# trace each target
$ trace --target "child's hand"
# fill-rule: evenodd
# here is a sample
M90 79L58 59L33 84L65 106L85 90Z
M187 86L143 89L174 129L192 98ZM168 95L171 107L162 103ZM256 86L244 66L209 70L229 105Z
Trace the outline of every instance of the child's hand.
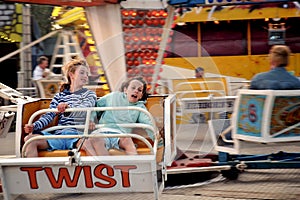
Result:
M25 124L24 129L25 133L32 133L33 131L33 124L29 125L30 124Z
M58 111L61 113L65 112L65 111L68 107L68 103L59 103L57 107Z
M95 123L92 121L90 121L89 124L89 130L94 130L95 128Z

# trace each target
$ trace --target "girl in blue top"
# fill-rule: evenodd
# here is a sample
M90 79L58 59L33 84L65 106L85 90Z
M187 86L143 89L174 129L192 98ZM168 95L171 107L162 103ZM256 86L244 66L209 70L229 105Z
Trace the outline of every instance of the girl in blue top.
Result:
M146 94L147 85L142 77L135 77L122 84L121 91L119 91L110 93L100 98L97 102L97 107L113 107L134 106L146 109L145 102L147 98L147 92ZM108 110L103 112L97 112L97 116L100 124L104 124L104 127L100 129L93 132L94 133L103 133L107 134L124 133L130 133L132 129L117 126L116 124L140 123L152 125L151 121L148 115L140 111L134 110L124 110L112 111ZM131 138L130 137L126 138L120 137L122 138L105 138L105 143L106 149L112 149L110 148L120 149L120 148L124 149L127 154L133 155L137 154L136 148ZM154 141L154 135L151 131L147 131L149 137Z
M63 67L67 82L61 85L60 92L55 95L50 104L50 108L57 108L60 113L48 112L43 115L31 125L26 124L24 128L25 132L30 134L25 137L25 141L37 135L53 135L51 134L60 135L68 135L81 134L83 133L74 128L68 128L56 130L54 133L49 133L41 130L54 120L55 117L58 113L58 125L75 125L84 124L86 116L86 112L78 112L64 113L65 109L70 108L94 107L97 99L95 92L94 92L82 87L88 83L88 75L89 69L84 60L74 59ZM78 142L78 138L71 139L58 139L36 140L28 144L26 151L26 157L38 157L38 149L59 150L64 150L76 148L82 141ZM106 149L104 147L101 151L101 148L94 149L92 143L95 141L91 138L84 141L82 148L86 151L87 155L97 155L106 153ZM101 142L101 140L97 140L97 143Z

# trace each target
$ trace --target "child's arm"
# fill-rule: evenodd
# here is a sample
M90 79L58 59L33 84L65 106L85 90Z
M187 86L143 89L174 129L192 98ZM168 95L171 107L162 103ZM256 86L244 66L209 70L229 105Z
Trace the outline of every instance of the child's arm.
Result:
M33 130L34 130L38 131L43 129L45 127L51 122L52 122L56 115L56 113L52 112L48 112L44 114L38 119L38 120L33 123ZM54 109L58 107L59 101L60 97L58 92L53 98L51 102L49 107L50 109Z
M95 111L91 113L90 121L93 122L99 122L101 116L103 112L104 111ZM106 107L106 95L102 97L99 98L101 99L98 99L96 103L96 107Z

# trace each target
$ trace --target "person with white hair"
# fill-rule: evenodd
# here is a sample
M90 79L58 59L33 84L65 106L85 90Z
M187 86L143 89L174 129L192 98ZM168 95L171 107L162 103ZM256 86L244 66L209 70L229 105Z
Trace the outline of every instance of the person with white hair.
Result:
M35 68L33 72L33 76L32 79L34 80L38 80L44 78L45 78L50 75L50 71L48 67L47 69L49 63L49 59L45 56L40 56L37 60L38 64Z

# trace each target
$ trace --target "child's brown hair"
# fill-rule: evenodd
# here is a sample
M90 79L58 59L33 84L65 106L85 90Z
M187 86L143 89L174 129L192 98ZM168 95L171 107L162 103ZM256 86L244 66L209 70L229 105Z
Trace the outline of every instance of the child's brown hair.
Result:
M139 99L143 101L147 100L148 96L146 89L147 91L147 83L142 76L135 76L137 77L133 77L128 80L124 82L123 83L120 88L120 91L123 92L124 92L124 90L126 87L127 89L131 81L136 80L141 81L139 82L143 83L143 92L142 90L143 95L141 99Z

